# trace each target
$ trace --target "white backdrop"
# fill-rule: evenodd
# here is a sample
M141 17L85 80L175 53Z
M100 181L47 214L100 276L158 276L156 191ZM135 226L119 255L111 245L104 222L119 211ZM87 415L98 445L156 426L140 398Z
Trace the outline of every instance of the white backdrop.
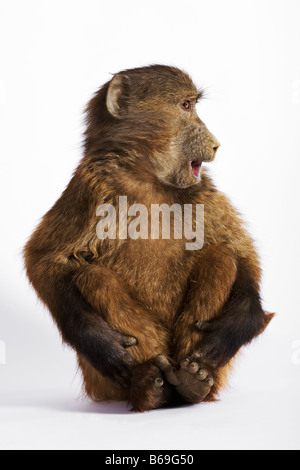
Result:
M296 0L159 0L144 1L58 0L0 0L0 143L1 213L0 316L0 448L159 449L299 448L300 336L299 286L300 236L299 214L300 126L300 2ZM175 65L188 71L199 86L205 86L207 99L199 105L199 114L222 144L215 162L209 166L219 188L226 192L248 222L250 231L256 239L264 270L262 290L264 307L278 313L266 333L244 350L234 372L230 388L223 392L220 403L170 410L161 410L141 415L128 413L126 404L96 405L82 399L73 352L63 346L47 311L41 306L26 280L22 266L22 247L41 217L52 205L65 187L82 154L83 108L96 89L118 70L153 63Z

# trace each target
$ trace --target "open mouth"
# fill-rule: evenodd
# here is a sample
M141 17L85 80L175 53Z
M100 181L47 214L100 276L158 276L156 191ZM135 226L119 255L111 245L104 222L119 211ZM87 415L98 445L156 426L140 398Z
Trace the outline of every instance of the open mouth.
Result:
M190 161L190 164L191 170L194 176L198 179L199 179L200 175L200 171L202 163L201 161Z

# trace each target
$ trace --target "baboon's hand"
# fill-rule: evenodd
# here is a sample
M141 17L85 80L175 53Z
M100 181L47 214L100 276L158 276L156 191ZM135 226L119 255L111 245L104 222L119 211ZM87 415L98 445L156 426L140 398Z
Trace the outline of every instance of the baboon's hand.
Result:
M240 345L235 340L235 336L231 324L227 324L222 317L221 319L215 319L208 321L196 321L195 324L196 328L202 333L202 338L200 347L198 351L202 358L215 366L224 366L237 352Z
M263 331L275 314L263 311L259 308L243 312L242 307L238 306L229 310L220 317L207 321L196 321L195 326L203 335L200 346L198 351L203 359L209 362L214 366L220 367L226 365L236 354L242 345L246 344Z
M125 348L138 344L136 338L122 334L110 328L108 324L104 322L99 330L90 338L88 354L86 355L93 367L99 371L104 376L109 378L118 385L124 388L129 387L133 363L133 359Z

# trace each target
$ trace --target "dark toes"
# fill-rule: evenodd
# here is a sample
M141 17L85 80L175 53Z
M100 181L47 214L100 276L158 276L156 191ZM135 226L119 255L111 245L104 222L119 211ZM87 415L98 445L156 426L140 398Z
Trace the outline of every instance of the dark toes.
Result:
M164 381L163 379L158 377L159 378L156 378L154 382L156 387L160 388L161 387L164 385Z
M214 384L214 380L207 370L202 368L199 368L197 375L197 378L201 380L199 381L205 381L211 388Z
M194 375L195 373L197 377L197 378L201 380L201 381L206 379L209 375L209 371L201 366L201 362L199 365L199 361L197 361L198 357L191 360L189 357L185 358L180 361L180 368L189 372Z
M209 374L208 370L207 370L203 368L197 364L197 369L196 367L197 372L195 376L198 380L203 381L204 381L211 387L213 386L214 382L213 378ZM196 364L195 363L191 363L188 370L193 373L194 372L190 370L192 364Z
M178 392L185 401L189 403L199 403L205 400L211 391L213 384L214 386L213 371L208 363L202 361L204 360L198 355L194 354L193 356L183 358L180 362L180 368L178 372L178 376L181 383L176 388Z
M211 388L214 384L214 382L213 377L212 379L211 377L207 379L207 382L210 386Z
M208 375L208 371L204 369L201 369L201 367L198 371L198 377L200 380L204 380L206 379Z
M166 356L161 354L157 356L156 356L154 360L154 363L163 371L169 370L172 365L170 362L169 358Z
M132 410L141 412L166 406L170 398L170 391L168 383L163 378L162 373L158 366L153 361L148 361L145 363L136 365L133 369L131 381L130 394L130 401L132 405Z
M190 358L187 357L187 358L182 359L180 362L180 367L183 369L188 370L188 367L190 363Z
M197 373L199 369L199 365L194 358L194 360L192 360L188 357L183 359L180 362L180 367L185 370L186 370L192 374L196 374Z
M198 366L197 362L194 362L194 361L190 363L188 367L189 372L192 372L190 373L195 374L199 369L199 364Z

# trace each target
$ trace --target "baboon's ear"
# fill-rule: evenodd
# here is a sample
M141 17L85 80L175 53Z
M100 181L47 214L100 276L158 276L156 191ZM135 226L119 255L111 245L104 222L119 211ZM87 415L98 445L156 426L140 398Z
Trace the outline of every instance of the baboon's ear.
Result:
M116 74L112 79L109 85L107 93L106 102L107 107L112 116L120 120L126 113L126 99L128 92L128 83L129 79L127 75L121 74Z

